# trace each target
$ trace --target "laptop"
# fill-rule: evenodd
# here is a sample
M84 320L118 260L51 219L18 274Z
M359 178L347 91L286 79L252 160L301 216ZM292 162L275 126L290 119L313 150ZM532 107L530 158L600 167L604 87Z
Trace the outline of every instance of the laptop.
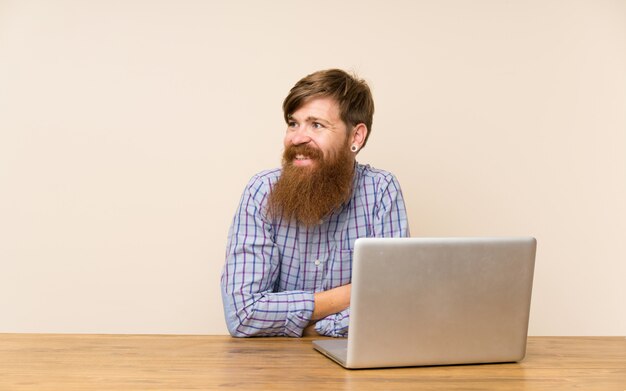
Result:
M536 248L536 240L531 237L509 238L361 238L356 240L354 249L349 332L347 338L313 340L314 348L346 368L372 368L513 362L522 360L525 356Z

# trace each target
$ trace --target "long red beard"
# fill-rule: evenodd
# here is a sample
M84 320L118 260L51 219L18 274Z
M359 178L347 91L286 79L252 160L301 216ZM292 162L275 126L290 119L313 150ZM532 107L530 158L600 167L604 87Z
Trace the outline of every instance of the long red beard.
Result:
M291 146L286 148L283 155L282 173L279 179L271 191L268 201L268 208L271 216L292 219L309 226L318 224L321 220L348 200L351 194L354 168L354 159L346 143L336 155L325 159L320 151L307 145ZM311 166L303 167L293 166L293 160L298 153L307 156L315 163Z

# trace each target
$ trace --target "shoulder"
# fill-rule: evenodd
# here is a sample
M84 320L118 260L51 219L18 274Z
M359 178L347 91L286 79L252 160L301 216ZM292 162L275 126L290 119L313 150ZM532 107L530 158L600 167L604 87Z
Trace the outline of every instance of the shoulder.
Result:
M372 167L368 164L357 164L356 169L357 175L360 183L371 183L373 182L379 185L385 184L387 185L391 183L398 183L395 175L388 171Z
M282 170L279 168L273 168L275 169L264 170L252 176L249 183L275 183L281 175Z
M392 198L396 198L402 191L399 183L395 175L391 172L366 165L357 164L357 177L355 183L355 196L360 197L364 197L371 201Z
M253 195L258 194L264 195L268 193L273 185L276 183L281 174L281 168L271 169L262 171L252 176L248 182L246 186L246 191Z

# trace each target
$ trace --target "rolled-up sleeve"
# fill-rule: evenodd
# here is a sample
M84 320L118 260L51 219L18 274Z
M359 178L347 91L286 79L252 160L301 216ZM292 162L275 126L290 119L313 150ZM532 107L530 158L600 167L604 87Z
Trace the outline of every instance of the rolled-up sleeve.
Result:
M350 315L350 307L340 312L332 315L331 315L316 322L315 329L318 334L326 336L335 337L346 337L348 334L348 330Z

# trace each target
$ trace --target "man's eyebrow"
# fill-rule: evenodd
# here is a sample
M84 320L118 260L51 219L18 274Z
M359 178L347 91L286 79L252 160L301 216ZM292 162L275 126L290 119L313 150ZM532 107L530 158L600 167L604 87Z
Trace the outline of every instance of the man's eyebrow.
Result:
M325 119L312 116L308 116L305 121L310 122L323 122L327 124L331 124L331 122Z
M332 125L333 124L332 122L322 118L320 118L313 116L309 116L304 119L304 122L320 122L324 123L328 125ZM288 114L287 116L287 120L291 120L296 121L298 120L294 118L292 114Z

